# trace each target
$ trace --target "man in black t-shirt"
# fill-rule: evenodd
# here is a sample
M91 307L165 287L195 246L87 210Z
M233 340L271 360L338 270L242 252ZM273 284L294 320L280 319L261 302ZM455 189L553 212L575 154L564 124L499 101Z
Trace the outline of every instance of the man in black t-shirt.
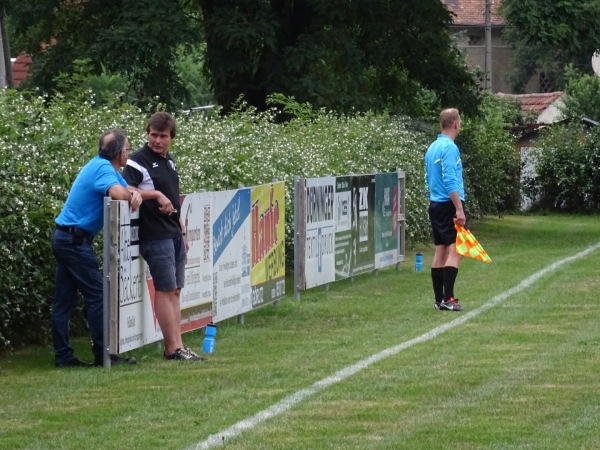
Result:
M151 116L147 126L147 143L140 149L131 155L123 172L123 176L130 186L137 187L144 201L140 209L140 253L149 266L155 290L154 311L163 335L165 348L164 358L171 360L204 360L184 345L181 336L180 292L184 286L186 253L189 247L186 236L186 230L180 218L179 179L175 163L168 151L170 144L176 133L175 119L167 113L157 112Z

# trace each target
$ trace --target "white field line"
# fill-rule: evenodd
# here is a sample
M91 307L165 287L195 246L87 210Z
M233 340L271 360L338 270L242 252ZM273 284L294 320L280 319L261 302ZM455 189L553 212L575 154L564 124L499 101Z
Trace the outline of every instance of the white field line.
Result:
M422 335L382 351L343 369L319 381L284 398L277 403L251 417L242 420L228 428L210 436L205 440L188 448L191 449L207 449L217 445L221 445L229 439L237 436L269 419L285 412L314 394L332 385L338 383L380 361L398 353L417 344L428 341L496 306L511 296L526 289L542 277L556 271L562 266L584 257L600 248L600 241L576 254L553 263L530 276L522 281L517 285L494 297L478 308L467 312L460 312L457 318L445 324L439 326ZM452 311L445 314L454 314Z

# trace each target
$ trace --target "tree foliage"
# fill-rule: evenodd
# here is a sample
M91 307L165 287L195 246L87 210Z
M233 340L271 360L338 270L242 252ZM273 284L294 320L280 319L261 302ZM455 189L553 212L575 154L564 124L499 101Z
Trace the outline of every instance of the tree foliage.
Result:
M384 110L423 115L442 106L455 106L467 113L475 113L478 102L474 81L448 32L451 15L440 0L412 2L396 0L321 1L317 0L171 0L156 2L149 0L88 0L80 2L61 0L5 0L18 39L34 57L29 84L48 92L56 91L56 75L62 72L70 73L74 61L89 60L93 62L91 75L116 74L127 80L128 96L135 96L140 104L161 102L173 106L185 100L185 95L195 87L182 81L178 73L182 58L181 48L206 49L205 68L211 79L217 102L228 111L241 96L251 105L265 111L267 96L280 92L312 105L347 112L351 110ZM190 61L201 61L196 56L187 59L187 69Z
M487 94L483 99L480 115L465 121L455 143L460 147L464 168L465 186L469 216L479 218L489 215L499 214L505 211L518 209L519 197L519 155L515 148L515 137L506 131L506 126L513 124L515 117L519 115L520 105L509 99Z
M534 152L535 174L524 179L523 188L525 195L531 199L535 208L550 209L575 213L596 213L600 208L600 125L587 128L580 121L585 117L600 122L600 77L587 74L568 66L565 72L566 83L564 101L561 112L567 120L564 124L552 127L544 133L538 144L539 148Z
M577 123L582 118L587 117L600 123L600 77L593 75L584 74L580 71L568 66L565 73L566 82L564 100L564 107L561 111L566 118L572 119Z
M46 92L53 92L56 88L56 76L61 73L70 73L74 61L88 59L93 62L93 73L100 74L105 70L122 76L127 80L128 92L144 104L161 102L170 105L178 104L185 95L185 91L179 79L175 67L176 51L182 46L199 40L201 36L197 22L183 10L178 0L168 0L157 2L150 0L93 0L81 1L47 0L43 2L20 0L7 0L9 13L15 30L33 58L28 84L39 88Z
M591 72L591 57L596 50L600 48L600 31L597 26L600 21L600 2L593 0L502 0L501 11L507 21L508 26L505 33L505 39L516 49L515 69L511 75L511 83L517 92L522 92L527 82L536 71L542 72L551 79L557 89L564 86L564 67L569 63L586 71Z
M574 213L598 213L600 205L600 127L593 127L586 136L582 136L582 127L578 122L568 126L551 129L544 137L536 154L536 175L526 180L527 193L534 202L534 208L549 209Z
M463 110L473 112L477 104L473 80L446 30L452 18L440 0L409 2L401 0L361 0L350 2L343 0L322 1L316 0L195 0L202 10L207 44L207 64L211 74L217 101L227 108L234 104L240 94L252 105L264 110L266 96L277 92L293 96L300 102L308 102L317 107L326 107L339 111L378 109L385 108L420 114L419 106L429 90L435 92L441 104L457 106Z

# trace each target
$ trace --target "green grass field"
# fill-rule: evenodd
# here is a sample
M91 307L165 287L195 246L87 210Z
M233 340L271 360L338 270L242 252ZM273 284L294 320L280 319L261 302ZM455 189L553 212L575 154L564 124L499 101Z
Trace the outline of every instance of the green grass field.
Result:
M465 258L459 272L455 291L465 309L463 313L435 311L428 268L433 249L422 247L425 270L415 273L413 251L399 270L389 269L331 285L329 290L318 288L303 293L300 302L293 301L292 284L288 283L288 296L276 306L267 306L245 316L245 326L233 319L217 325L216 352L204 363L165 362L154 344L130 353L140 361L134 366L120 366L109 369L54 369L51 347L39 348L4 356L0 362L0 449L168 449L207 448L206 439L216 434L217 448L241 449L600 449L600 249L579 254L600 241L600 218L550 215L493 217L471 229L492 259L491 265ZM200 351L202 331L185 334L186 345ZM76 340L79 357L92 359L86 340Z

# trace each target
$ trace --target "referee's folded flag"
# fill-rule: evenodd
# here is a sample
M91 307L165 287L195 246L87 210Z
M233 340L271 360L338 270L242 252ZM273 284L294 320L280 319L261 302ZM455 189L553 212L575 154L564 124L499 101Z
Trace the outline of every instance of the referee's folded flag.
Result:
M485 262L491 262L490 258L474 236L469 230L457 224L455 220L455 229L457 230L456 243L456 252L460 255L484 261Z

